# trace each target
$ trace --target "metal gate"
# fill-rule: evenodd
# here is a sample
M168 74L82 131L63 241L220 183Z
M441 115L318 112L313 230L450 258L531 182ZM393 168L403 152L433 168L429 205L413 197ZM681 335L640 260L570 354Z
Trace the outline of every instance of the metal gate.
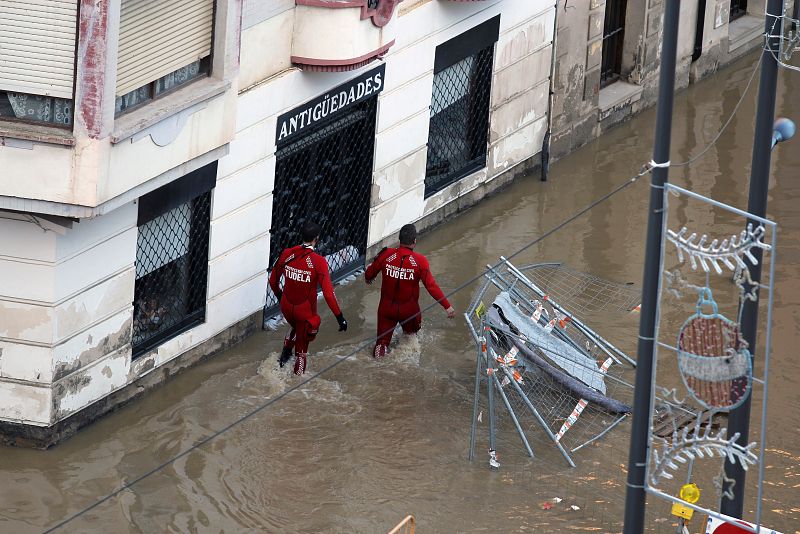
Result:
M282 250L301 243L299 230L307 219L313 221L323 227L317 249L328 261L334 283L348 276L363 266L367 246L377 98L370 98L357 104L344 116L303 136L279 149L276 155L276 179L274 191L270 253L270 265L274 266ZM278 302L268 287L264 314L265 320L278 314Z

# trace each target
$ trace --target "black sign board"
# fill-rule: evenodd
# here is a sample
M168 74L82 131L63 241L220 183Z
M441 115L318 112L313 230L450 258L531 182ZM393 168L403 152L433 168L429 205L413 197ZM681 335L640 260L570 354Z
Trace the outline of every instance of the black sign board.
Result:
M344 113L354 105L379 94L384 87L385 73L385 63L327 92L323 95L279 116L277 121L276 136L276 145L283 145L303 132L308 131L315 126L328 121Z

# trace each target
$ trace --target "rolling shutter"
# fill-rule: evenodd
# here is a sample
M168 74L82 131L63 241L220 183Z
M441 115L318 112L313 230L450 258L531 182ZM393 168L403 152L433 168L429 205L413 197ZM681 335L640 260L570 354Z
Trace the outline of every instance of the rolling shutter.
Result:
M73 92L78 0L0 0L0 90L72 99Z
M122 0L116 95L121 96L211 54L214 5L214 0Z

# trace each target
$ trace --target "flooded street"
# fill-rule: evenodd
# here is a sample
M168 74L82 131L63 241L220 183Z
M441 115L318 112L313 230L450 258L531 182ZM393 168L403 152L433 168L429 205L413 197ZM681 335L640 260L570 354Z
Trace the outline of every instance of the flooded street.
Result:
M0 532L40 532L105 497L122 484L133 481L272 398L276 401L226 432L64 526L63 532L386 532L407 514L415 515L420 532L517 532L620 531L630 424L626 421L596 446L576 454L577 469L570 470L553 448L537 442L534 461L526 458L515 433L502 431L498 444L502 469L491 472L487 466L485 417L480 427L476 462L467 462L476 353L461 315L478 287L474 283L450 299L460 314L450 322L438 306L426 313L419 339L404 339L384 361L373 362L369 346L319 377L282 396L301 380L273 369L285 330L260 332L242 344L187 372L48 451L4 448L0 461L3 505ZM420 238L417 250L427 255L440 286L449 291L622 183L651 158L655 109L651 109L552 166L549 183L540 183L538 174L522 180ZM800 340L800 233L800 140L791 141L774 150L769 215L779 223L772 379L770 393L764 524L785 533L796 532L800 523L800 363L794 351ZM521 255L516 264L555 261L621 283L641 284L649 177L637 183ZM746 209L757 82L721 140L696 165L670 171L671 182ZM751 56L676 96L672 161L684 161L713 138L738 101L757 57ZM310 375L334 363L375 333L379 289L360 280L336 289L350 327L345 336L336 332L336 320L325 309L320 336L311 346ZM800 119L797 75L782 71L778 94L777 114ZM612 340L630 354L634 354L638 315ZM665 506L653 506L647 522L654 531L674 532L671 521L663 522ZM542 510L542 502L557 496L564 500L549 510ZM752 510L753 491L748 491L745 511Z

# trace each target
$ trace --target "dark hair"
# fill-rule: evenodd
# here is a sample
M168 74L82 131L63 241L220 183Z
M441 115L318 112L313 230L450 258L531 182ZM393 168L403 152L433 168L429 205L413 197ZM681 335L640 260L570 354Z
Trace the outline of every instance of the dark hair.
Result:
M309 243L320 236L321 231L321 227L317 224L311 221L306 221L301 230L301 236L304 243Z
M401 244L406 245L410 245L414 244L417 238L417 230L413 224L405 224L401 229L399 235L399 240Z

